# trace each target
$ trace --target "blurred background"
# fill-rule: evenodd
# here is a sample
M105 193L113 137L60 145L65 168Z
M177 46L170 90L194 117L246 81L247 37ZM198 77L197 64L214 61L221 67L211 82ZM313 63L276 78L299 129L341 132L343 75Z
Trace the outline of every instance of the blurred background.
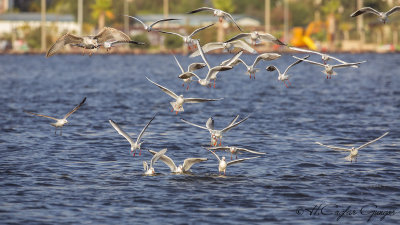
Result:
M218 8L231 13L238 23L246 32L255 31L267 32L294 46L321 51L348 52L391 52L400 50L399 41L400 13L395 13L390 16L387 24L380 23L375 15L367 14L354 18L350 17L351 13L364 6L369 6L381 11L387 11L394 6L400 4L400 0L15 0L14 0L0 0L0 52L9 53L44 52L61 35L68 32L80 35L88 35L95 34L104 26L114 27L128 33L134 40L146 42L145 46L118 47L112 52L139 53L186 52L181 39L173 35L166 35L155 32L145 32L141 24L125 16L130 15L138 17L148 24L163 18L177 18L182 20L159 24L160 28L184 34L188 34L198 27L214 23L218 24L199 33L195 37L201 39L202 43L214 41L223 41L239 33L238 29L230 23L224 22L220 25L211 13L204 12L189 15L185 12L205 6ZM260 51L277 50L277 46L267 44L256 47ZM74 50L66 48L67 53Z

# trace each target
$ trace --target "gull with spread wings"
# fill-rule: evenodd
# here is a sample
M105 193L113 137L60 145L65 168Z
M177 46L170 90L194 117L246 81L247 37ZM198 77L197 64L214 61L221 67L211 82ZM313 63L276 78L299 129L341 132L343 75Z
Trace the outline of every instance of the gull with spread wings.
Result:
M235 155L237 160L237 155L238 153L241 154L240 152L246 152L254 154L260 154L258 155L267 154L265 153L259 152L251 150L244 148L237 147L233 146L219 146L217 147L209 147L206 149L211 150L218 150L229 151L231 154L231 159L232 161L232 156Z
M332 59L337 61L343 64L344 64L348 63L344 61L327 54L315 51L305 49L294 47L289 47L289 49L290 49L301 52L315 54L320 55L324 63L325 64L326 64L328 60ZM357 64L351 67L358 68Z
M148 175L155 175L154 165L160 158L161 157L167 152L167 148L161 150L160 151L153 155L152 159L151 157L150 165L145 161L143 161L143 165L145 173L143 174Z
M219 172L219 174L220 176L223 171L224 175L226 174L226 170L227 166L242 162L246 160L253 159L261 157L260 156L248 158L238 159L228 162L227 163L224 155L221 160L217 154L212 151L208 150L210 152L216 157L219 162L218 168Z
M396 6L386 12L380 12L370 7L364 7L351 14L351 17L355 17L365 13L370 13L374 14L379 17L379 20L385 24L386 23L389 16L393 13L400 10L400 6Z
M189 85L192 81L192 77L194 76L198 76L193 72L196 70L198 70L206 66L206 64L204 63L193 63L189 65L187 71L184 71L184 70L179 62L175 56L174 55L175 60L179 67L182 73L178 76L180 78L185 82L182 84L183 88L186 82L187 86L186 90L190 89L189 88ZM184 79L180 77L188 77Z
M256 45L261 43L263 41L271 42L278 45L282 45L286 46L286 44L282 42L278 39L269 33L261 34L257 31L254 31L250 33L241 33L237 35L226 41L225 42L227 43L243 38L248 42L251 42L252 45Z
M62 135L62 127L66 124L68 123L67 118L76 111L85 103L86 99L86 96L74 109L67 113L64 117L60 119L53 117L39 114L31 112L25 111L27 113L34 115L51 119L57 121L54 123L50 123L51 125L55 127L55 135L58 127L59 129L60 127L60 135Z
M112 40L113 41L131 41L130 37L121 31L110 27L104 27L97 35L93 36L79 36L68 33L60 37L49 49L46 54L46 57L50 57L54 55L66 45L70 45L80 47L84 49L89 49L93 50L90 55L100 46L98 45L104 44L104 42Z
M203 162L209 160L206 158L188 158L184 160L183 165L181 164L177 167L172 159L164 154L164 155L160 157L160 160L166 164L170 169L172 173L177 173L182 174L188 172L193 165L197 163ZM155 155L157 152L151 150L147 150L152 154Z
M253 78L255 79L255 73L259 71L260 69L254 67L262 60L265 61L271 61L276 59L282 56L276 53L264 53L259 55L258 55L256 59L254 61L252 65L247 65L242 59L238 58L233 64L234 65L241 63L246 67L246 71L248 75L249 74L251 80L253 74Z
M324 70L320 72L326 73L327 79L331 79L332 75L336 75L338 74L334 71L332 70L335 68L339 68L350 67L361 64L361 63L365 63L367 61L363 61L354 63L347 63L332 65L328 64L324 64L316 62L302 58L302 59L295 56L292 56L296 59L307 62L311 64L317 65L323 67L324 69Z
M280 71L276 66L272 65L268 66L266 69L267 71L271 72L276 70L278 73L278 81L280 81L284 82L285 86L288 87L287 83L286 85L286 80L289 84L290 86L289 77L290 75L287 74L288 70L295 65L296 65L302 62L302 60L297 60L297 61L288 66L284 72L282 74ZM305 57L302 59L307 59L309 56L309 55Z
M178 36L182 38L184 43L187 45L189 50L190 50L192 46L196 47L196 42L197 40L191 38L195 35L195 34L209 27L214 25L215 24L211 24L197 29L193 31L190 35L182 35L177 33L164 31L158 30L159 32L168 34L172 34Z
M157 23L169 21L179 20L181 19L172 19L174 18L166 19L161 19L156 21L148 26L142 21L139 18L127 15L124 16L127 16L141 23L146 31L148 32L153 31L158 31L160 30L153 29L153 26L157 24Z
M226 52L232 53L232 51L236 48L241 49L239 50L244 50L248 52L253 54L257 54L257 51L244 42L240 40L235 40L237 41L227 42L214 42L208 43L202 46L202 49L204 53L219 49L223 49L225 53ZM195 57L200 55L200 51L198 50L194 51L189 57Z
M224 99L222 98L218 99L214 99L194 98L184 98L183 95L179 95L179 96L170 90L154 82L148 78L146 77L149 81L158 87L165 93L171 97L175 99L175 102L170 102L173 108L172 111L176 111L176 114L178 114L178 112L182 112L184 111L183 106L184 103L198 103L210 101L218 101Z
M122 129L119 125L112 120L109 120L110 123L117 132L121 135L127 139L131 146L131 154L132 152L134 157L135 156L136 150L139 149L139 157L141 154L141 144L144 142L140 142L143 135L145 131L148 127L156 115L154 115L151 119L145 126L140 133L135 141L124 131Z
M219 18L219 22L222 22L223 19L227 20L228 17L237 27L242 33L243 31L236 22L232 16L232 15L226 12L219 9L216 9L208 7L202 7L195 10L188 12L187 13L187 14L191 14L204 11L212 11L214 16L220 17Z
M360 146L356 148L354 147L348 148L332 146L333 145L325 145L319 142L315 142L318 144L325 147L335 150L345 151L349 151L350 153L345 159L352 162L353 160L357 161L358 151L359 150L377 141L387 135L390 132L386 132L381 136Z

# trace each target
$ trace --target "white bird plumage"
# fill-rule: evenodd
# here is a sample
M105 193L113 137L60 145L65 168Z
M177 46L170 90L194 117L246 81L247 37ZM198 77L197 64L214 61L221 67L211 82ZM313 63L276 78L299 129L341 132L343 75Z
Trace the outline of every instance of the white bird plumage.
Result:
M234 146L219 146L217 147L209 147L206 149L211 150L218 150L229 151L231 155L231 159L232 161L232 156L235 155L237 160L237 154L240 152L246 152L254 154L267 154L265 153L259 152L251 150L244 148L242 148Z
M188 158L184 160L183 164L176 166L173 160L169 157L164 154L164 155L161 156L159 160L160 160L166 164L170 169L172 173L180 173L180 174L184 173L189 172L190 169L194 164L206 161L209 159L205 158ZM147 150L152 154L155 155L157 152L151 150Z
M400 6L396 6L386 12L380 12L370 7L364 7L356 11L349 16L354 17L355 17L365 13L371 13L376 15L377 17L378 15L379 20L385 24L387 21L389 16L393 13L400 10Z
M243 31L240 27L236 22L232 16L232 15L226 12L219 9L216 9L208 7L202 7L197 9L196 9L187 13L187 14L191 14L204 11L212 11L214 16L215 16L219 17L219 21L222 22L223 19L227 20L227 18L231 20L237 27L242 33Z
M153 155L152 159L151 157L150 165L145 161L143 161L143 165L145 173L143 174L148 175L155 175L154 165L160 158L161 157L167 152L167 148L161 150L160 151Z
M218 167L219 173L220 176L223 171L224 175L226 174L226 170L227 166L242 162L246 160L253 159L261 157L260 156L248 158L238 159L228 162L226 162L226 158L224 156L220 159L218 155L212 151L208 150L210 152L216 157L219 163Z
M287 74L288 70L292 67L302 62L302 60L297 60L297 61L288 66L284 72L282 74L280 71L276 66L272 65L269 66L265 69L270 72L271 72L276 70L278 73L278 81L284 82L285 86L288 87L288 85L286 83L287 80L290 86L289 77L291 76ZM310 56L308 55L304 57L303 60L308 58Z

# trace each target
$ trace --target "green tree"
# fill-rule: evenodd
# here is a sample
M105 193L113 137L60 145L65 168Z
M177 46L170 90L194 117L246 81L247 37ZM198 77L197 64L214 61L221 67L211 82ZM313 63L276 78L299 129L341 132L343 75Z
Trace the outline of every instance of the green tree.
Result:
M234 5L232 0L212 0L214 7L215 8L222 10L229 13L233 12L235 9L235 5Z
M98 29L101 30L104 26L106 17L110 19L114 19L114 15L112 11L112 1L110 0L97 0L91 5L92 11L92 13L91 14L94 19L98 18Z

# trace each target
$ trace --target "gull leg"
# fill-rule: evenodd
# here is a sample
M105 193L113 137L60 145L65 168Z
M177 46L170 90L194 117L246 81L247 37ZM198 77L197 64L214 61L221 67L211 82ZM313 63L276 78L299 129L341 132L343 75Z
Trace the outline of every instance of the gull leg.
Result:
M255 76L255 71L253 74L253 79L255 80L256 79Z
M287 80L287 81L289 85L290 87L291 85L291 84L289 80Z
M236 160L237 158L237 152L236 154Z
M55 127L55 134L56 136L57 127Z
M139 156L141 156L141 149L139 147Z
M189 90L189 84L187 84L187 86L186 90Z
M184 83L183 82L182 87L184 87Z
M176 111L176 116L178 113L178 111Z
M173 112L175 110L173 109L170 111Z
M288 87L285 81L284 82L285 85L288 89Z
M60 136L62 136L62 127L61 125L60 132Z
M214 89L215 87L215 79L214 81Z
M232 159L232 153L231 155L231 161Z

